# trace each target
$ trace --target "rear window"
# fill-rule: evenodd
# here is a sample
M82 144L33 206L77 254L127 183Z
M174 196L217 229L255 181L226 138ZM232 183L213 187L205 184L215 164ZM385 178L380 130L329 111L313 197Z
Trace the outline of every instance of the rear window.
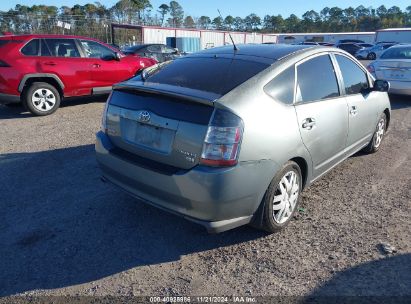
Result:
M411 59L411 47L393 47L395 48L390 48L385 51L381 56L382 59Z
M153 83L158 83L184 87L224 95L250 78L254 76L269 66L268 64L240 59L233 59L218 57L209 58L201 57L186 57L161 65L161 67L154 71L147 77L146 82Z

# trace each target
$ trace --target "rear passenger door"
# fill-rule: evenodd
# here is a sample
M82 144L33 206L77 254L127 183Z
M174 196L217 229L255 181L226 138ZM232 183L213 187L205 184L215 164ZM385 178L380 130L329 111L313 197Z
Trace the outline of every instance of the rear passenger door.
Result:
M336 61L338 64L343 84L343 93L346 97L348 107L349 125L349 129L347 141L347 153L351 154L359 149L368 143L373 135L376 124L378 118L377 107L375 106L377 95L375 92L371 92L367 73L353 61L349 58L343 55L335 54Z
M46 38L42 39L41 50L40 67L43 73L50 73L58 76L62 81L65 87L64 90L65 96L71 96L90 95L92 84L90 77L90 72L80 55L80 52L75 39Z
M306 59L296 64L296 83L295 106L301 137L311 156L313 163L313 168L314 176L317 177L342 160L344 156L348 131L348 115L346 99L340 95L339 87L331 58L328 54L321 54Z

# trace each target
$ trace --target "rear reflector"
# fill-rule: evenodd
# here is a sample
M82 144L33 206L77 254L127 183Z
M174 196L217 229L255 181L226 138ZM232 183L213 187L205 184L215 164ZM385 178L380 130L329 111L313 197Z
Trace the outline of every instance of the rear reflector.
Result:
M226 110L217 109L209 126L207 132L204 142L200 163L204 165L220 167L223 166L233 166L237 164L238 156L243 133L243 121L236 115Z

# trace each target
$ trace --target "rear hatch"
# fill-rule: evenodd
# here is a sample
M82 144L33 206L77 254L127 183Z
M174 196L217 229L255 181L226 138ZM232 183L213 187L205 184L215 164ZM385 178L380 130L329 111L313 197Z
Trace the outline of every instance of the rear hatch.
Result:
M389 59L385 60L379 60L377 65L375 67L375 72L377 79L384 79L390 81L411 81L411 59Z
M135 156L177 168L189 169L198 164L209 122L214 109L213 102L218 96L214 94L185 89L185 95L180 95L181 88L170 88L170 86L156 86L156 90L151 90L144 87L122 85L116 88L112 94L107 112L106 124L107 128L106 132L112 142L117 148L116 152L122 156L135 159Z
M109 101L106 123L106 132L117 150L131 160L136 158L141 162L148 160L154 162L150 165L158 167L167 166L173 168L190 169L197 165L200 161L205 140L214 111L214 104L216 100L269 66L265 59L246 59L232 52L227 55L215 56L211 54L187 56L149 68L133 79L116 86ZM218 141L224 139L224 134L219 133L227 130L214 129L212 140ZM216 151L207 146L211 154ZM222 148L218 144L215 149Z

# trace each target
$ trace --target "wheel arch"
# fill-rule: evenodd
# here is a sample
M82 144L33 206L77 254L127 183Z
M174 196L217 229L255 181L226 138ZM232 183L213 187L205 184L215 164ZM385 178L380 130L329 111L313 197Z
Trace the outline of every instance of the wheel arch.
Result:
M300 167L302 178L302 189L304 189L306 187L308 178L308 165L306 160L302 157L295 157L289 160L292 161L296 163Z
M26 89L32 84L36 82L44 82L49 84L55 87L59 93L61 98L64 97L64 85L60 78L53 74L40 73L36 74L29 74L24 76L19 85L18 89L21 93Z
M386 116L387 121L386 124L386 128L387 130L390 124L390 121L391 117L390 110L387 108L385 108L383 112Z

